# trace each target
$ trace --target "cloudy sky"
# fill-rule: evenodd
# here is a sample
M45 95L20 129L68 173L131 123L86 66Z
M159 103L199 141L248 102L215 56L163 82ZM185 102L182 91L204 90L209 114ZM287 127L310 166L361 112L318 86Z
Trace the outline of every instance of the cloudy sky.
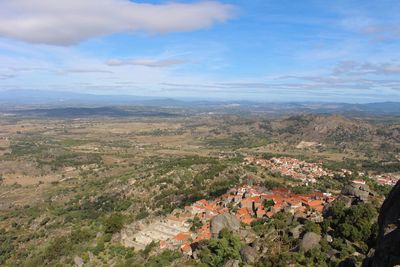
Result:
M81 92L99 94L119 94L214 99L273 101L325 101L360 102L400 101L400 0L300 0L162 1L95 0L0 0L0 91L11 90L43 90Z

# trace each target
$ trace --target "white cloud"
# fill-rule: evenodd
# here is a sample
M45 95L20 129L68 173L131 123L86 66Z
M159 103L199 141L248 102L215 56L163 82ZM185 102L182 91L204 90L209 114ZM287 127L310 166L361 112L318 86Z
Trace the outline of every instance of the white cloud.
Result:
M163 33L195 30L211 26L215 23L225 21L232 17L234 9L231 5L223 4L216 2L178 3L154 4L136 3L125 0L1 0L0 5L0 36L21 40L26 42L56 45L71 45L90 38L107 35L119 32L127 32L142 31L152 33Z
M356 75L366 75L370 74L379 75L396 75L400 74L400 64L392 62L374 63L360 63L352 61L345 61L338 64L334 69L334 74L343 75L341 74Z
M161 60L147 59L139 59L125 60L113 59L108 61L105 63L109 66L119 66L132 65L150 67L166 67L183 64L187 62L186 61L178 59L165 59Z

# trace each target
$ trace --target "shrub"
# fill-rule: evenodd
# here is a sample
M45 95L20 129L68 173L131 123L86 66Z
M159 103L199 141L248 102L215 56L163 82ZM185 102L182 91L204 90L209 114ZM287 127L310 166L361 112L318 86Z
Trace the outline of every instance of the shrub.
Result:
M199 256L201 262L206 264L209 266L222 266L225 261L232 259L241 260L240 255L240 249L242 248L242 244L239 237L234 235L233 233L225 229L223 229L220 234L218 239L213 239L202 242L202 247L200 251Z
M305 226L304 224L304 229L308 232L313 232L319 234L321 234L321 229L320 225L314 222L310 221L306 221Z
M107 218L104 223L105 229L105 233L108 233L113 234L120 231L123 227L124 223L124 218L122 215L118 214L113 214Z

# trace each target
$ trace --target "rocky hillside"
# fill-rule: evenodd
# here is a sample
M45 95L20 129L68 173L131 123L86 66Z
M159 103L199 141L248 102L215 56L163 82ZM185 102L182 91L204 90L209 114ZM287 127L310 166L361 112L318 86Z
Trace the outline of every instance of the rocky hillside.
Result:
M378 221L379 231L376 248L370 252L371 257L364 261L364 267L379 267L400 265L400 227L399 229L400 221L400 181L392 190L382 206L380 212Z
M346 148L363 148L370 147L370 149L380 149L390 151L396 151L400 149L398 145L400 138L400 125L396 122L382 122L378 123L364 119L346 117L335 115L315 115L310 114L306 115L297 115L282 119L275 120L271 122L270 127L271 132L281 141L288 141L291 143L297 143L302 141L319 143L323 145Z
M333 115L329 116L317 115L296 115L279 121L275 123L275 126L278 131L282 133L295 134L310 141L316 141L325 142L332 140L340 139L341 141L362 139L365 138L371 139L374 134L375 134L376 130L374 126L361 120L345 118L345 117Z

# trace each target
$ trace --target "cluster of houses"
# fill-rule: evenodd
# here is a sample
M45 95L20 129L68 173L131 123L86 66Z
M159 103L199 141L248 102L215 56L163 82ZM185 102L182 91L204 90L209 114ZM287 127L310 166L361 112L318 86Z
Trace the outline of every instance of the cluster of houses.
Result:
M385 186L394 186L400 180L400 176L399 175L389 174L379 174L381 175L377 175L370 177L373 179L379 184ZM363 180L353 180L352 182L355 184L365 185L367 181Z
M397 176L392 174L380 174L382 175L377 175L373 177L377 182L378 184L383 185L393 186L400 180L400 176L398 174Z
M261 166L268 169L273 172L279 173L280 175L290 177L294 179L301 180L304 184L315 183L318 178L325 177L332 177L336 174L342 176L351 176L352 172L350 170L342 169L339 171L334 172L326 169L322 167L322 162L315 163L311 163L293 158L289 157L285 157L266 159L261 159L249 156L244 159L246 164L253 164Z
M202 240L211 239L211 234L210 223L211 219L219 214L230 212L236 216L242 223L250 225L255 220L264 218L267 219L273 216L276 212L285 211L291 213L298 218L302 218L318 222L322 222L322 210L326 204L332 202L335 198L331 194L327 193L316 192L311 194L294 194L286 189L276 189L269 191L263 187L255 186L246 185L233 188L220 197L212 201L200 200L185 208L179 212L175 212L167 217L167 221L179 227L186 227L187 231L180 232L168 239L160 241L160 248L165 249L165 248L174 249L180 248L183 253L190 254L192 245ZM191 227L195 220L202 225L195 228Z
M281 211L291 213L295 218L319 222L323 221L322 212L325 206L336 199L329 193L317 192L306 194L295 194L284 188L269 190L260 186L247 184L232 188L225 194L211 201L203 199L175 211L165 218L151 224L135 234L133 239L127 240L127 245L140 249L153 242L159 242L160 249L179 249L184 253L190 255L192 251L192 247L197 243L211 238L211 222L214 217L228 212L236 216L241 223L249 225L256 220L270 218L275 214ZM334 172L324 169L321 163L310 163L293 158L285 157L268 159L259 159L252 157L245 157L245 164L255 164L302 181L305 183L314 182L321 176L332 177L336 174L345 176L352 175L351 171L345 170ZM394 185L400 178L393 175L386 174L374 177L379 184L386 185ZM356 184L365 184L365 180L352 180Z
M306 183L315 183L318 178L325 176L333 177L334 173L330 171L323 168L321 163L311 163L299 160L295 158L288 157L284 157L267 159L260 159L253 157L249 156L245 158L246 164L255 164L267 168L273 172L277 172L284 176L291 177L295 179L300 180Z

